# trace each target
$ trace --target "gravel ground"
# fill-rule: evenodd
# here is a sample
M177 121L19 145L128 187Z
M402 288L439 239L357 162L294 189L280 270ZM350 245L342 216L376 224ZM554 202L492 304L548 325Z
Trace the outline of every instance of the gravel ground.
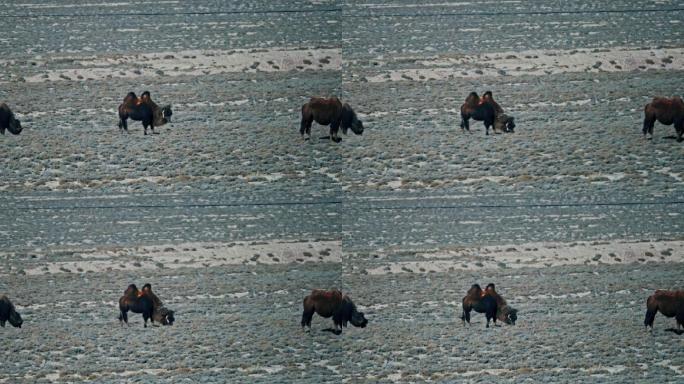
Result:
M227 4L211 1L77 2L53 0L37 4L15 3L2 6L7 20L0 25L0 102L7 102L26 127L21 135L0 137L0 294L8 294L25 318L22 329L4 328L0 382L428 382L681 382L684 378L684 338L667 331L675 322L658 315L653 334L643 330L644 302L654 289L684 289L684 164L684 146L671 139L675 129L657 124L653 141L641 137L642 107L655 95L680 95L684 71L682 4L675 1L563 1L392 3L274 1ZM316 139L304 143L298 132L300 107L311 95L338 95L353 106L367 127L362 136L348 135L338 144ZM347 328L341 337L319 331L332 323L315 316L311 335L300 330L301 300L312 288L337 287L350 294L371 322L366 329ZM132 316L131 327L118 326L116 301L130 282L152 283L161 299L178 314L175 326L143 328L140 316ZM460 298L475 283L496 282L499 291L519 312L518 325L485 328L482 314L467 328L460 323ZM468 93L488 90L517 122L516 133L485 136L481 123L471 123L471 134L460 131L458 108ZM174 106L173 122L144 137L139 123L129 123L129 135L118 131L116 109L126 92L150 90L155 101ZM327 129L314 125L313 137L327 135Z

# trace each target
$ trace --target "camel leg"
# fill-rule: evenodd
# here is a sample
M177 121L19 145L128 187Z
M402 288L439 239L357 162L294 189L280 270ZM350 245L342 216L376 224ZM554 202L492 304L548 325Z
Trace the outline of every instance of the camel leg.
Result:
M125 119L121 118L119 124L120 131L122 134L124 130L127 134L128 132L127 123L127 119Z
M120 311L120 322L122 327L124 322L128 326L128 320L127 311L122 311L124 310Z
M487 312L485 313L487 322L486 327L487 328L491 327L490 326L490 322L493 318L494 324L495 325L496 325L496 321L495 312L493 315L491 312Z
M470 324L470 314L471 308L469 307L465 307L463 310L462 318L464 326L465 326L466 322L469 324Z
M311 137L311 129L312 123L311 123L307 125L306 130L307 139L308 141Z
M338 137L339 127L339 122L335 123L334 121L330 126L330 137L333 142L337 143L341 142L341 138Z
M656 118L653 114L647 113L645 113L645 116L643 125L642 132L645 138L647 134L651 137L647 137L649 140L652 139L654 127L655 122Z
M306 120L303 118L302 117L300 124L300 135L303 137L305 133L306 129Z
M311 328L311 324L312 318L315 312L316 311L312 309L310 310L306 310L306 309L303 311L301 323L302 328L303 328L307 327L309 332L310 332Z
M654 320L656 316L657 312L657 307L653 308L649 308L647 307L644 324L647 329L650 327L651 331L653 328Z
M466 131L464 130L470 131L469 126L469 117L467 116L462 114L461 117L461 125L462 131Z
M494 122L490 120L485 120L484 123L484 125L486 129L486 135L489 135L489 128L494 125Z
M310 140L311 136L311 128L313 121L313 117L308 117L308 118L303 116L301 121L300 128L300 133L304 140ZM304 134L306 134L306 136L304 139Z
M684 141L683 134L684 136L684 118L674 122L675 130L676 128L677 138L677 142L680 142Z

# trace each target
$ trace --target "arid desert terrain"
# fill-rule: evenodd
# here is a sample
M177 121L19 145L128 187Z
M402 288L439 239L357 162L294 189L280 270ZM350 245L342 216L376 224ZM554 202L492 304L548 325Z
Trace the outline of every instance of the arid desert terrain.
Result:
M22 328L0 328L0 383L105 382L291 382L304 383L503 382L588 383L684 381L684 337L667 331L676 321L658 314L652 334L644 329L645 301L657 289L684 289L684 145L673 140L674 127L657 124L652 141L642 136L643 107L655 96L682 96L684 77L684 4L680 1L370 1L100 1L50 0L4 3L0 15L0 102L7 102L23 124L22 134L0 136L0 294L8 294L25 320ZM336 287L349 294L369 320L368 328L346 328L340 336L320 331L333 323L316 315L310 335L300 328L302 300L313 288ZM310 142L299 135L300 108L312 96L333 96L350 103L366 127L362 135L347 134L339 144L320 139L329 130L315 123ZM147 283L177 315L174 326L143 328L141 315L130 315L130 327L119 326L117 301L129 283ZM517 325L485 328L485 316L476 313L470 326L461 324L461 299L472 284L491 282L519 313ZM515 133L485 135L483 123L471 121L471 132L461 131L459 107L469 93L489 91L516 123ZM117 108L127 93L148 90L159 105L172 104L173 120L145 137L140 122L129 122L129 134L119 132Z

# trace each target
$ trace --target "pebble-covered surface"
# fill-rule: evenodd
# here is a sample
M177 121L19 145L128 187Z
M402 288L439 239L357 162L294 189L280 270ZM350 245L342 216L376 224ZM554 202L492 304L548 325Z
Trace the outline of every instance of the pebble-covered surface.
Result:
M672 139L674 127L657 124L652 141L641 136L644 105L657 95L680 95L684 79L683 8L678 1L346 2L87 1L54 0L43 2L3 4L0 43L0 102L7 102L23 123L22 134L0 136L0 290L15 302L25 321L22 329L1 328L0 383L67 382L679 382L684 380L684 338L665 331L676 323L658 314L653 334L643 330L645 299L656 289L684 289L684 146ZM300 107L313 95L338 95L354 107L366 128L362 136L348 134L339 145L317 139L328 131L314 124L312 141L305 142L298 134ZM369 320L367 329L346 328L341 336L319 331L332 323L315 316L311 335L300 329L301 299L313 288L337 287L350 294ZM460 298L473 283L495 282L499 291L519 312L518 324L485 329L483 315L475 315L471 327L460 324ZM119 327L116 303L127 284L150 282L177 319L175 326L142 328L140 315L131 316L131 327ZM485 136L481 122L471 122L471 133L460 130L458 108L470 91L488 91L516 121L516 133ZM129 122L129 134L118 132L116 109L126 92L148 90L159 105L172 104L173 121L145 137L138 122Z

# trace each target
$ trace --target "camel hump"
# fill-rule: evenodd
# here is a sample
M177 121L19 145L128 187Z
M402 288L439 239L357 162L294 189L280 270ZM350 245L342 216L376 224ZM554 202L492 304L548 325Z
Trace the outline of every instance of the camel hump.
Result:
M648 298L652 298L655 300L668 298L684 300L684 291L678 291L660 290L656 290L654 294Z
M342 104L339 98L338 98L334 96L329 98L316 97L312 97L309 102L308 104L312 107L316 108L317 107L322 107L338 105L341 106Z
M675 96L671 98L657 96L653 98L653 99L649 105L650 105L656 108L668 108L674 106L684 106L684 102L679 96Z
M155 110L159 108L157 104L156 103L152 101L151 96L149 91L145 91L141 96L139 99L139 104L146 104L155 109Z
M338 97L336 96L326 97L314 96L310 98L310 101L323 102L329 102L336 101L340 101Z
M135 93L133 92L129 92L123 100L123 106L133 106L138 104L139 100Z
M465 102L465 104L472 106L475 106L479 104L480 102L480 98L477 93L478 92L472 92L466 97Z
M124 292L124 295L127 296L131 296L135 297L137 296L139 291L136 285L134 284L130 284Z
M465 297L469 297L476 298L481 297L485 294L479 285L480 284L473 284L469 290L467 292L467 296Z
M329 300L333 299L338 300L342 300L343 296L342 292L337 289L326 290L322 289L315 289L311 291L310 297L314 299L324 299Z

